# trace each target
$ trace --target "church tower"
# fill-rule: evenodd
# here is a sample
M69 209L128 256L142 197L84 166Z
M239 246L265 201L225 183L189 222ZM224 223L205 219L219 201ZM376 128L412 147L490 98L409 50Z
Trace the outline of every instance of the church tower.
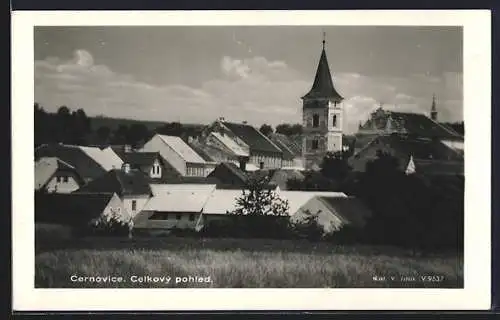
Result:
M435 94L433 94L432 104L431 109L431 113L430 111L431 118L433 121L437 121L437 117L438 113L436 107L436 105Z
M325 48L325 35L323 33L322 50L313 84L309 92L302 97L303 103L303 127L302 150L306 168L311 169L316 165L320 165L323 158L327 152L333 152L342 151L343 119L343 108L342 103L344 99L336 90L334 87L328 63Z

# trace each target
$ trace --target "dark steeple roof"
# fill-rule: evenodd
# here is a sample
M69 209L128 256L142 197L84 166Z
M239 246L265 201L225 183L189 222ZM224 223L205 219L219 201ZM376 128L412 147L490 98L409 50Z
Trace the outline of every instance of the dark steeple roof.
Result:
M338 93L334 87L328 63L324 45L325 45L325 41L323 39L323 47L321 55L317 69L316 74L313 85L311 89L307 94L302 97L302 99L327 98L334 100L338 102L342 101L343 97Z

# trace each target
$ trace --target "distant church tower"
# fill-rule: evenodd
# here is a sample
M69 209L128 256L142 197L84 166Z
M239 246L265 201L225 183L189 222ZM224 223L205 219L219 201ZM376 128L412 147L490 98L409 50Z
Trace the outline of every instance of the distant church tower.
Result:
M325 34L323 34L323 46L313 85L309 92L302 97L303 103L303 129L302 151L306 168L311 169L315 164L319 165L327 152L336 152L342 150L343 120L343 110L342 101L345 99L338 93L334 87L329 67L325 50Z
M431 109L431 113L430 111L431 118L433 121L437 121L437 117L438 113L436 107L436 105L435 94L433 94L432 104Z

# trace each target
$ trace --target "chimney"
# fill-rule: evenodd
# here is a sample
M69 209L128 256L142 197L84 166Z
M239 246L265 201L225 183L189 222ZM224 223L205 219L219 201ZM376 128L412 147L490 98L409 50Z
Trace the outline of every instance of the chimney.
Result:
M130 171L130 164L128 163L123 163L122 166L122 171L126 173L129 173Z
M246 125L247 123L247 121L242 121L242 123Z
M129 153L131 152L131 146L127 144L125 144L123 150L124 148L124 152Z

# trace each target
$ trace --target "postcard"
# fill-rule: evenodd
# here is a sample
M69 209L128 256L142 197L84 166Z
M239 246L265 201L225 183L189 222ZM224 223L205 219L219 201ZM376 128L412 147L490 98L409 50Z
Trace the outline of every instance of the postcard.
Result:
M13 307L18 311L37 310L347 310L488 309L490 305L490 164L491 56L489 11L363 11L13 12L13 103L12 107L13 175Z

